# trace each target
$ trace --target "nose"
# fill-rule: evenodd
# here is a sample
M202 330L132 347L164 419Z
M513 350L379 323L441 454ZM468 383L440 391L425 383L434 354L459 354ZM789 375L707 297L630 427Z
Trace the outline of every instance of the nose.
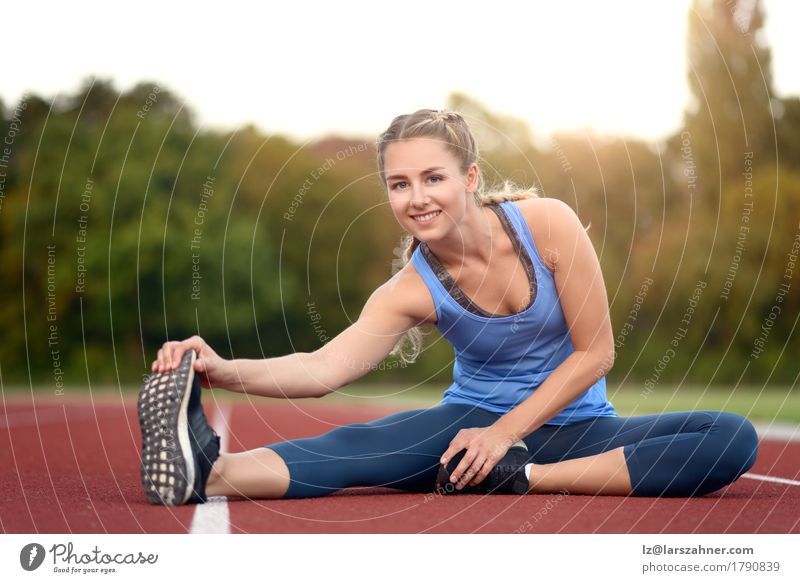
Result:
M411 191L410 204L415 207L424 208L426 205L427 196L424 190L424 185L415 185L411 184Z

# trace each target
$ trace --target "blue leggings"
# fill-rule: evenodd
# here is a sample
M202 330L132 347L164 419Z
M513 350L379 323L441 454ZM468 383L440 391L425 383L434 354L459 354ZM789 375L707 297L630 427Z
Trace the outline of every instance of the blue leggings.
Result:
M623 447L634 496L665 497L701 496L731 484L754 465L758 450L758 437L752 424L741 415L716 411L691 411L628 417L598 417L563 426L545 424L524 438L532 463L544 464L588 456ZM316 437L295 439L266 445L284 460L290 471L290 485L283 498L296 498L322 496L346 487L357 486L388 487L417 492L433 492L440 457L460 429L490 426L501 416L471 405L444 403L431 408L402 411L370 422L341 426Z

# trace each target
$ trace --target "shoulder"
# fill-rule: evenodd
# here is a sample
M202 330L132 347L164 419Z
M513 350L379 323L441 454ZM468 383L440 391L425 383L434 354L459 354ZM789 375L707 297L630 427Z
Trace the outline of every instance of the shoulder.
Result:
M567 203L555 198L539 197L515 201L523 215L533 235L537 249L550 270L554 272L560 248L574 240L584 229L576 213Z
M512 201L519 207L529 224L535 225L549 230L558 229L567 229L572 228L580 222L575 212L567 203L555 198L538 197L516 201Z
M417 324L434 324L438 321L432 296L425 282L412 263L410 262L374 291L371 299L382 305L386 309L410 318Z

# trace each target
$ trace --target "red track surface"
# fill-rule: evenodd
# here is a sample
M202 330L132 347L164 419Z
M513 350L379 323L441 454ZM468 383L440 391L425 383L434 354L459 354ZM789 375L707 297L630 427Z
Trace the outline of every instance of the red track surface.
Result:
M766 482L743 477L729 487L700 499L671 499L547 494L522 496L439 496L403 492L386 488L351 488L320 498L284 500L229 500L230 530L235 533L422 533L800 533L800 486ZM0 461L6 470L0 477L0 529L6 533L188 533L197 506L171 507L152 506L146 502L139 481L140 437L135 398L109 397L81 400L66 397L50 398L6 395L0 409ZM287 402L265 400L256 404L239 401L230 402L227 450L234 452L255 448L277 440L318 435L338 425L373 420L399 408L354 407L314 400ZM759 457L751 473L800 481L800 442L761 441ZM211 392L204 394L209 417L215 408Z

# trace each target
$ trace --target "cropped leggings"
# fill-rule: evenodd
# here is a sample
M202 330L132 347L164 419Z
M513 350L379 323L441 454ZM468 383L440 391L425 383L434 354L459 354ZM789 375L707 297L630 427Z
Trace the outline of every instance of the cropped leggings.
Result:
M754 465L758 450L758 438L753 425L743 416L717 411L691 411L628 417L597 417L562 426L545 424L524 438L532 463L545 464L594 455L623 446L634 496L663 497L682 497L701 496L729 485ZM322 496L346 487L358 486L387 487L416 492L433 492L440 458L460 429L490 426L501 416L471 405L444 403L425 409L406 410L369 422L341 426L316 437L294 439L265 445L284 459L290 471L290 485L283 498L296 498Z

